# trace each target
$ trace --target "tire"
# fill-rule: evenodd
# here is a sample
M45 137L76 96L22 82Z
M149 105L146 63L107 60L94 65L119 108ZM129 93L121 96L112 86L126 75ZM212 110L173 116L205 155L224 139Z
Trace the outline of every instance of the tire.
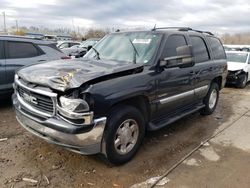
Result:
M113 109L110 114L107 121L107 128L104 133L105 145L106 145L105 150L106 156L109 162L113 164L118 165L125 163L132 159L138 150L143 140L145 132L145 122L143 116L139 110L133 107L124 105L120 105Z
M240 82L236 85L238 88L242 88L242 89L246 87L247 83L248 76L246 75L248 74L245 74L241 75L241 77Z
M203 101L203 102L205 105L205 106L201 111L200 113L203 115L209 115L213 113L217 105L219 97L219 87L217 83L213 82L212 82L209 90L206 96Z

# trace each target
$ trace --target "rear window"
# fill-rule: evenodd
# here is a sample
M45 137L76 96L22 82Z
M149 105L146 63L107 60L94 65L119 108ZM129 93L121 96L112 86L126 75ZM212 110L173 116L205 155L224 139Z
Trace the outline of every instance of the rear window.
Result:
M4 42L2 41L0 41L0 59L4 59Z
M9 59L20 58L26 58L35 57L40 55L40 53L36 47L31 43L23 42L15 42L9 41L8 44L8 52L9 56L8 57Z
M208 61L210 58L208 52L207 47L204 40L201 37L197 36L190 36L192 46L193 50L193 53L195 58L195 62L198 63Z
M226 59L226 55L223 47L219 39L218 39L214 37L208 37L209 42L210 40L211 49L213 53L214 57L214 59Z

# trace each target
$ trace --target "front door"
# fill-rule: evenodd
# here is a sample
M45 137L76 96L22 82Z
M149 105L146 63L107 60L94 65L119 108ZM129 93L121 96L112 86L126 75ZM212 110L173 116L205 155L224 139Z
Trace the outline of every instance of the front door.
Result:
M193 67L189 67L183 68L175 67L177 68L165 68L158 76L156 82L158 86L157 95L158 106L157 107L157 116L165 116L165 115L176 111L192 103L194 99L193 82L193 75L194 77ZM179 47L187 45L187 41L185 35L178 35L170 35L167 40L161 59L168 57L172 57L177 56L177 51L175 50Z

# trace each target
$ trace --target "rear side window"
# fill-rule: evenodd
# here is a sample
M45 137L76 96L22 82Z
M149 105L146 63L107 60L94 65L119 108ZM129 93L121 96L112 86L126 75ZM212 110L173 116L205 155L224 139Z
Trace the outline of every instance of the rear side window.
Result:
M193 53L195 60L196 63L199 63L207 61L210 59L209 56L208 52L207 47L204 40L201 37L197 36L190 36L193 52Z
M5 59L4 54L4 42L2 41L0 41L0 59Z
M164 51L164 58L166 57L170 57L177 56L177 50L176 50L177 48L182 46L186 46L187 44L185 37L182 35L174 35L170 36L167 40L166 45Z
M208 39L210 42L211 47L214 57L214 59L226 59L226 55L223 47L219 39L218 39L214 37L208 37Z
M12 59L17 58L26 58L35 57L40 55L40 53L36 47L31 43L23 42L15 42L9 41L8 44L8 54L9 54L8 58Z

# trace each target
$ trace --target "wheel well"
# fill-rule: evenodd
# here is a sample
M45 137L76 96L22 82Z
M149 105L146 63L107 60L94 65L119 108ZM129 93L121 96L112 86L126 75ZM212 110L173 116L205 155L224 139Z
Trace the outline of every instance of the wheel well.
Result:
M220 76L215 78L211 81L217 83L219 87L220 91L222 88L222 77Z
M148 99L144 96L138 96L134 97L120 101L112 105L111 109L119 105L127 105L132 106L138 109L142 114L145 119L145 122L148 122L150 115L150 110L149 103Z

